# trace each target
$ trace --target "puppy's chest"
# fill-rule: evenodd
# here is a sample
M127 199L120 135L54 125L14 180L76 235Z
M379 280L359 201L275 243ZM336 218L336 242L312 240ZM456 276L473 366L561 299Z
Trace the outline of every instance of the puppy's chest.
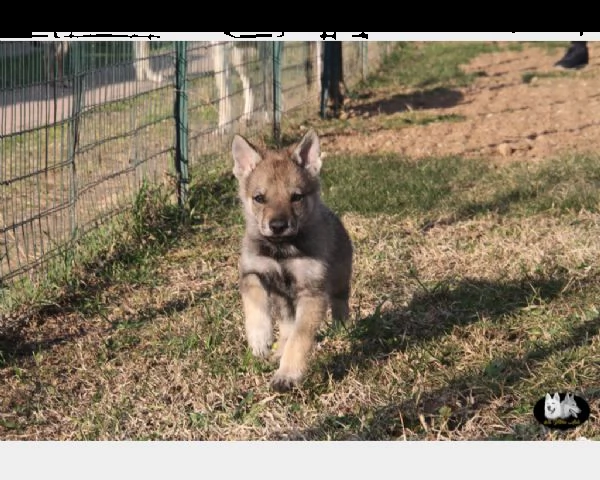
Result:
M259 248L255 254L246 255L242 261L242 271L250 273L255 272L260 276L264 287L274 293L283 295L289 298L294 298L301 292L307 290L324 290L324 285L327 269L325 262L296 245L286 245L278 251L284 255L277 255L268 249Z
M290 299L296 297L300 286L296 273L284 262L278 262L281 268L278 272L274 272L270 275L269 288L272 292L286 297Z
M271 287L274 291L291 299L297 297L299 293L308 291L311 292L320 292L325 291L325 285L326 269L324 264L316 258L299 258L289 259L279 262L279 267L275 273L271 277Z

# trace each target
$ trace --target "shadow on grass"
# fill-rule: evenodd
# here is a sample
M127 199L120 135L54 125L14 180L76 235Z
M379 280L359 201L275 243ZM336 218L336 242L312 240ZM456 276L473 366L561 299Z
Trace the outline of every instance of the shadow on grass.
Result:
M424 221L421 227L421 231L425 232L436 226L448 226L473 219L481 215L492 213L500 215L505 215L509 213L513 207L522 205L527 202L533 202L540 196L539 192L533 190L517 189L513 189L509 191L497 194L492 200L466 203L457 207L455 211L447 217L439 219Z
M460 91L441 87L423 90L407 94L399 94L380 100L351 107L347 110L358 116L366 113L371 114L384 114L388 115L411 110L418 110L448 108L455 106L463 100L464 96Z
M566 284L567 279L530 279L515 283L500 283L481 280L463 279L455 284L443 283L430 291L416 293L405 309L386 312L377 311L373 314L359 320L349 334L352 344L350 352L335 356L324 369L336 380L341 380L352 368L364 368L375 359L380 360L415 343L425 342L449 334L454 328L476 322L485 317L497 322L506 316L538 301L547 302L558 296Z
M497 194L493 200L484 202L470 202L460 207L456 215L457 221L469 220L479 215L493 212L499 214L504 214L508 213L513 205L534 200L539 196L538 192L533 190L519 189L513 189L509 191Z
M182 210L168 200L162 191L142 188L127 220L125 238L117 238L95 252L91 259L80 263L74 261L76 267L64 278L58 280L61 293L52 298L26 307L21 311L6 317L0 323L0 361L7 365L22 358L85 335L91 327L79 319L103 314L107 301L103 295L110 288L117 289L112 295L118 295L119 287L131 284L142 284L156 281L155 267L164 254L190 236L194 227L210 224L207 230L217 225L224 227L238 221L234 211L237 201L235 183L231 175L226 175L218 181L195 184L189 190L189 210ZM189 300L173 299L159 309L151 306L136 313L129 323L150 322L158 316L179 312L192 305ZM36 329L50 319L54 319L53 328ZM194 298L201 299L208 292L195 292Z
M413 431L421 429L420 413L427 422L433 418L441 420L440 409L452 405L450 412L444 419L449 430L453 430L473 419L476 412L504 394L504 390L524 380L534 378L539 366L552 355L577 347L584 347L590 345L600 329L600 316L592 320L572 328L569 333L544 346L530 349L524 356L501 355L491 359L488 365L495 368L487 368L482 372L459 374L444 387L426 393L419 397L418 402L411 399L401 402L391 402L370 412L362 412L335 417L326 417L313 426L301 432L294 432L288 436L309 440L319 440L332 437L337 439L388 440L401 438L405 429ZM497 435L493 438L471 437L472 440L530 440L543 437L541 430L533 418L533 406L545 391L542 384L539 394L531 399L531 425L515 425L512 433ZM598 391L582 392L588 401L598 397ZM500 417L504 412L499 409L497 413Z
M322 418L318 423L303 431L277 433L273 438L286 438L310 440L336 439L371 440L389 440L402 438L404 430L423 431L420 414L427 423L433 418L451 431L456 429L473 419L475 414L506 393L506 389L535 376L543 362L551 356L573 348L589 346L600 331L600 316L581 324L577 324L548 344L532 348L519 358L509 353L496 355L479 371L462 374L457 371L455 377L445 386L399 402L392 401L376 409L364 407L357 413ZM567 280L563 279L543 280L504 284L465 280L452 289L447 288L416 295L405 310L374 314L361 320L351 334L353 342L350 353L336 356L325 365L326 375L339 380L352 368L368 368L370 362L384 359L395 352L404 350L408 345L449 334L455 327L475 322L481 316L491 317L492 322L500 322L504 316L536 301L549 301L559 295ZM499 435L495 439L531 439L542 434L532 415L532 425L515 425L513 434ZM588 401L599 396L599 391L582 392ZM509 413L511 407L504 407L505 411L498 410L497 414ZM531 409L542 393L531 400ZM444 358L436 358L441 363L443 368Z
M6 330L0 334L0 348L2 363L6 365L12 364L23 358L30 357L34 354L77 339L89 333L89 328L75 316L65 317L65 309L58 306L51 308L39 313L33 328L38 327L52 316L58 316L56 328L47 329L46 333L39 335L39 330L33 335L36 339L30 339L22 325ZM133 319L114 322L105 330L109 331L116 331L123 328L137 328L162 316L168 316L183 311L194 304L188 296L184 299L174 299L167 302L159 308L149 306L138 311ZM120 341L112 339L110 345L114 345ZM70 323L60 325L61 317L64 323ZM77 322L76 326L71 323Z

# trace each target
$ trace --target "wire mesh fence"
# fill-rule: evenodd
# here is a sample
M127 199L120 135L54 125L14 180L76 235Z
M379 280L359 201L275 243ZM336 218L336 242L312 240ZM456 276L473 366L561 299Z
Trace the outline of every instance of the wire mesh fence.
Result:
M163 184L180 193L181 182L187 182L187 167L201 175L202 169L223 169L222 154L228 150L233 131L250 135L266 129L276 130L282 117L318 111L323 68L322 42L147 42L113 41L108 42L0 42L0 287L24 275L34 278L42 274L49 261L112 217L129 208L144 183ZM382 61L389 47L385 42L344 42L344 81L353 85Z

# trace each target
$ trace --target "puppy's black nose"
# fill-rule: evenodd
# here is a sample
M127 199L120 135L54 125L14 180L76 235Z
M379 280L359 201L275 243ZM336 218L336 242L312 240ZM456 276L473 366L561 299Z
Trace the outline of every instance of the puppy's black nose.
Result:
M278 235L282 234L286 229L288 225L288 224L287 220L281 219L274 219L269 222L269 226L274 235Z

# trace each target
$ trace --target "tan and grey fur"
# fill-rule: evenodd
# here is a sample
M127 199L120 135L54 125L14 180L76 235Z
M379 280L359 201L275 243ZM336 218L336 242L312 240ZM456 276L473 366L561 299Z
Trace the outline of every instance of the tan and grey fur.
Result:
M307 369L309 355L313 347L316 334L330 306L334 320L346 321L349 316L349 302L353 247L348 234L339 218L321 201L319 175L321 164L319 137L311 129L294 148L277 150L259 150L239 134L234 137L232 145L234 164L233 172L239 183L239 194L245 215L246 227L239 264L240 272L240 285L248 344L254 355L264 358L270 354L273 341L273 320L278 320L279 330L278 346L272 357L281 363L270 384L276 390L285 391L299 384Z

